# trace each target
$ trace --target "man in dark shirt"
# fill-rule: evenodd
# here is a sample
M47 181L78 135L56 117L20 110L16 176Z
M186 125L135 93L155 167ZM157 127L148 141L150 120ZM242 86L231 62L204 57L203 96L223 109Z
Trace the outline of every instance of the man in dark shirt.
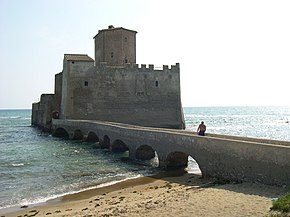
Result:
M205 126L203 120L200 125L199 123L199 125L197 131L198 135L204 136L205 134L206 128L206 124Z

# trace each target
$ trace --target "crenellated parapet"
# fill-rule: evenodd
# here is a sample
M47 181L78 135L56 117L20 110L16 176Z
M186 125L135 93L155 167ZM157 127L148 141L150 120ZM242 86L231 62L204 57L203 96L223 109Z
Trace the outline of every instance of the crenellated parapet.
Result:
M179 73L180 71L180 65L181 64L177 63L174 65L164 65L161 67L156 66L153 64L143 64L129 63L119 66L113 66L109 65L105 62L100 62L96 67L97 70L103 71L117 69L117 70L122 69L126 71L145 72L152 72L156 71L161 72L163 71L169 73Z

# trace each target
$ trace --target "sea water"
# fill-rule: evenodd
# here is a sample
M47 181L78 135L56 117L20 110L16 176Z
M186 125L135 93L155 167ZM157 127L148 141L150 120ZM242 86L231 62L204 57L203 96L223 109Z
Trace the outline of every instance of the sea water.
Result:
M126 160L129 153L116 154L104 149L97 149L95 144L86 142L67 140L50 136L30 126L31 120L31 110L0 110L0 210L9 207L33 204L43 202L60 196L77 192L92 188L142 176L154 174L159 171L154 160L146 164L140 164ZM187 130L195 131L200 122L204 121L207 126L207 132L222 134L265 138L290 141L290 107L195 107L193 108L184 108L184 112ZM194 161L190 158L189 163L191 170L198 170L197 166Z
M239 136L263 138L277 140L290 141L290 107L286 106L281 107L275 106L254 107L254 106L241 106L237 107L200 107L184 108L184 112L186 127L189 130L196 131L201 121L204 121L207 128L207 132L210 133Z

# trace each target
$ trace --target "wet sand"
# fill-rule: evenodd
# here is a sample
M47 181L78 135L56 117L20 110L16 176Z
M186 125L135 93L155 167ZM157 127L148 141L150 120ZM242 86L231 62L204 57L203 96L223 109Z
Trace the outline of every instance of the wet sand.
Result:
M281 196L286 193L286 189L278 187L251 183L229 184L216 184L216 179L202 178L198 175L188 174L179 175L166 173L153 177L144 177L125 181L114 185L87 191L67 196L54 200L48 202L42 205L38 205L33 207L23 208L8 214L0 214L7 217L16 216L80 216L84 217L97 216L105 217L110 216L160 216L196 216L200 217L205 216L227 216L231 217L238 216L264 216L268 214L272 203L272 199Z

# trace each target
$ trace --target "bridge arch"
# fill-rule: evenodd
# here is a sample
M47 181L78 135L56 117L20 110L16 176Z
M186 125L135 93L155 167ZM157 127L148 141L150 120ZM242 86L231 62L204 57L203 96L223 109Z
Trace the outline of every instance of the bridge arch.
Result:
M109 149L110 147L110 139L108 135L104 135L103 139L101 140L100 141L100 147L103 149Z
M82 120L52 119L52 123L53 135L60 137L72 138L74 130L77 128L86 133L90 130L96 132L103 144L110 144L110 137L113 141L119 138L129 145L129 158L134 159L137 147L141 144L150 144L156 152L155 153L158 158L158 163L160 167L181 166L185 167L188 164L185 156L191 155L198 164L203 176L208 176L238 181L254 181L258 180L263 184L286 185L290 183L290 174L286 172L290 170L290 163L288 155L290 154L290 143L278 141L245 137L225 136L226 135L219 136L212 134L205 137L197 136L191 132L170 130L156 129L121 124L117 123L98 121ZM258 154L254 151L259 150Z
M111 151L116 153L128 151L129 149L129 148L122 140L118 139L116 139L111 145L110 147Z
M69 138L69 134L64 128L60 127L56 129L55 129L52 135L56 137L63 138L69 139L67 138Z
M84 136L81 130L77 129L79 130L75 130L73 134L73 140L81 140L85 137Z
M99 142L100 140L98 136L95 134L97 133L95 133L91 131L91 132L88 133L87 137L87 141L90 142Z
M193 174L202 175L202 173L199 165L196 160L197 159L194 159L190 154L188 157L188 164L187 168L184 169L189 173Z
M165 163L166 168L170 169L173 168L186 168L188 165L188 157L189 155L183 152L177 151L176 151L168 154L166 158Z
M142 145L140 146L136 149L135 158L139 160L149 160L155 158L156 154L155 155L155 151L151 146L147 145Z

